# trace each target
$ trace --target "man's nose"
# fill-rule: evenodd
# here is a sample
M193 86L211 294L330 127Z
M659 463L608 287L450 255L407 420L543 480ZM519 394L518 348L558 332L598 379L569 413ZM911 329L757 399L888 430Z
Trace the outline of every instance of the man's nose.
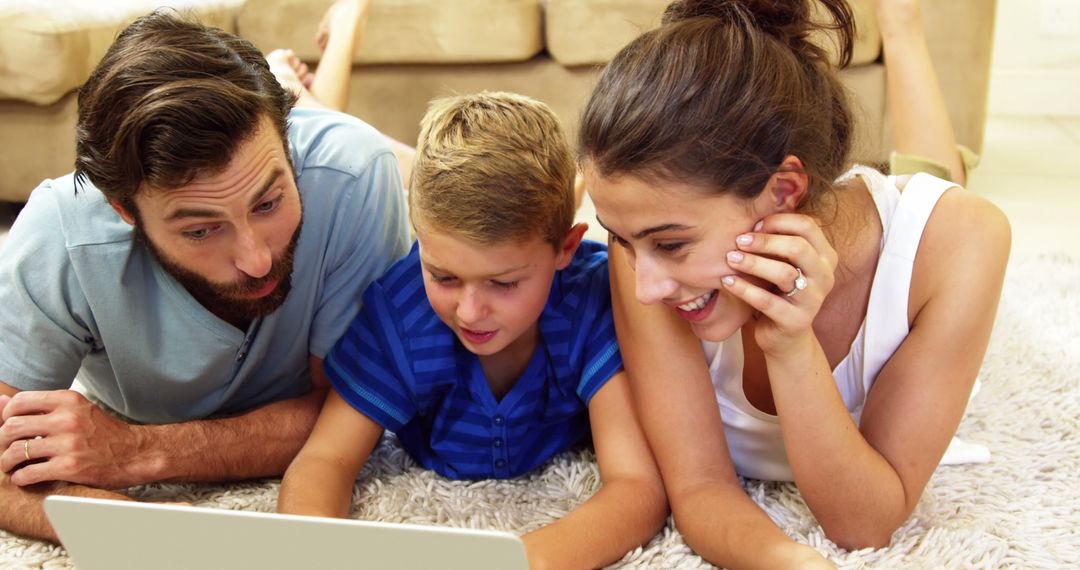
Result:
M234 256L237 269L249 276L257 279L263 277L269 273L273 262L271 249L268 243L249 226L245 225L237 227L237 233Z

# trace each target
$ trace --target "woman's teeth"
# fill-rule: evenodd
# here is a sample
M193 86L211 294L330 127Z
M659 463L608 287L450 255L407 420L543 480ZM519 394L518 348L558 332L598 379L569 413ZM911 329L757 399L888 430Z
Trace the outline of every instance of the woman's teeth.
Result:
M701 310L706 305L716 292L715 290L714 290L690 302L677 306L678 309L685 312L691 312Z

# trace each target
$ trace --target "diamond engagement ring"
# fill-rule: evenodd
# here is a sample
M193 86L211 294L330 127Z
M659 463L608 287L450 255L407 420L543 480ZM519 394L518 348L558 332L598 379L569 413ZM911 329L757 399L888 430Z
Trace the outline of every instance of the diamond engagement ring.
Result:
M794 285L792 289L784 294L787 297L791 297L797 293L798 291L806 289L808 285L808 281L802 273L800 268L796 267L797 275L794 281Z

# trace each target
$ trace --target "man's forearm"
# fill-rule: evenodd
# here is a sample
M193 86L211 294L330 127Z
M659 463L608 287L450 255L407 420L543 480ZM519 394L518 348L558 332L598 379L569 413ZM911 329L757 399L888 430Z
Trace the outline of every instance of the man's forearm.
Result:
M50 495L64 495L111 499L130 500L126 496L100 489L63 483L45 483L24 487L13 484L7 474L0 474L0 529L28 538L47 540L58 544L58 539L44 512L44 499Z
M132 460L136 464L133 468L143 483L158 481L226 481L264 477L281 476L305 442L315 422L326 393L325 389L316 389L303 396L270 404L237 416L175 424L138 426L139 431L144 440L140 450Z

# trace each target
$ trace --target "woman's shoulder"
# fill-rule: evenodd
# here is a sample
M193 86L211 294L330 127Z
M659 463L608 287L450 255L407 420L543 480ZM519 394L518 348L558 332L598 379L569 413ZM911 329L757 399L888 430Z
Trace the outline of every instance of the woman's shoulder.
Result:
M959 186L954 186L945 192L937 202L926 224L915 260L911 288L913 306L921 307L942 291L989 281L1001 281L1011 248L1011 227L1005 214L992 202L976 193Z
M931 255L949 260L968 255L976 250L988 255L1007 258L1011 243L1011 226L1003 211L983 196L959 186L954 186L942 195L929 218L922 240L929 248ZM924 251L921 244L920 256Z

